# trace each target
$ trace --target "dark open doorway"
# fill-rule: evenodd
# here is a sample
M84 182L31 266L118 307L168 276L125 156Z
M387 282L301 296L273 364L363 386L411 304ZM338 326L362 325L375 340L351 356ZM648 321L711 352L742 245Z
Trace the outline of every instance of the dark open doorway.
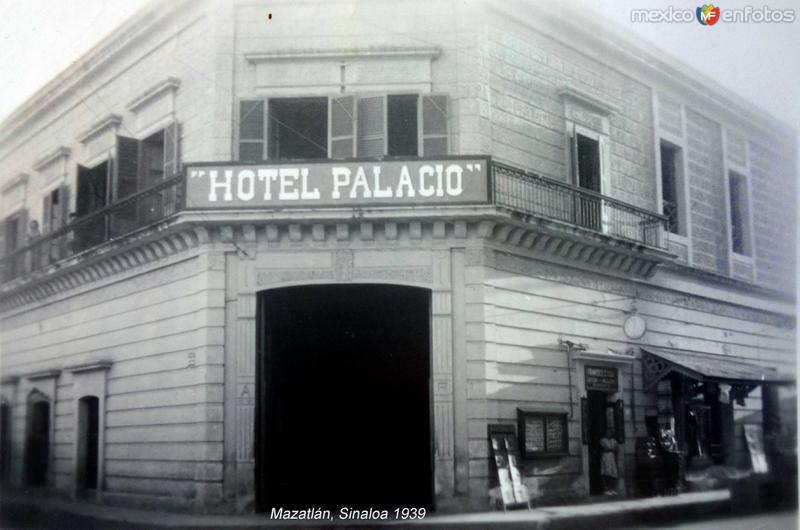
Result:
M431 507L433 496L430 391L430 292L425 289L399 286L358 284L289 287L268 291L259 296L257 351L256 491L259 511L274 507L385 508L400 506Z
M26 483L30 486L46 486L49 466L50 424L50 405L49 401L30 399L27 423L25 468L26 472Z
M605 392L597 391L588 391L587 395L589 411L589 482L591 495L598 495L604 493L604 485L601 474L601 463L602 451L600 442L609 426L607 419L607 396Z
M4 401L0 403L0 481L4 482L8 480L9 476L11 460L11 434L10 430L11 426L11 406Z
M85 396L79 400L78 437L78 488L88 490L97 489L98 483L98 461L99 439L99 399L95 396Z

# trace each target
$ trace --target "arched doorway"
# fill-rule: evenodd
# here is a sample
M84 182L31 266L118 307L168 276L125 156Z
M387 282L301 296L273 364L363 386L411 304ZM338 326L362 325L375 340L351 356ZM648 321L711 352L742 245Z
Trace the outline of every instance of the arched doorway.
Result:
M78 432L77 485L79 489L90 490L97 489L98 484L99 416L99 399L95 396L83 396L78 403Z
M258 509L265 511L273 507L296 508L316 506L337 510L342 507L364 508L431 507L433 494L430 364L430 290L420 288L388 285L351 284L286 287L259 294L257 347L256 478Z
M28 398L28 405L25 460L25 473L27 486L46 486L49 468L50 452L50 402L44 394L34 390Z

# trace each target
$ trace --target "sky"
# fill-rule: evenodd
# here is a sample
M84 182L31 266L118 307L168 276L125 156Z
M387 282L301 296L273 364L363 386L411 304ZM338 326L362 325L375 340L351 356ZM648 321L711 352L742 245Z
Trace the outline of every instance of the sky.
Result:
M700 4L679 0L652 1L630 0L571 0L572 5L595 11L613 27L631 31L797 128L800 123L800 20L791 23L720 23L704 27L695 21L688 23L631 23L631 9L670 7L695 10ZM143 5L148 0L0 0L0 114L1 120L56 75L74 61ZM796 19L800 18L800 0L775 0L763 1L726 0L718 5L722 9L768 6L773 9L795 9Z

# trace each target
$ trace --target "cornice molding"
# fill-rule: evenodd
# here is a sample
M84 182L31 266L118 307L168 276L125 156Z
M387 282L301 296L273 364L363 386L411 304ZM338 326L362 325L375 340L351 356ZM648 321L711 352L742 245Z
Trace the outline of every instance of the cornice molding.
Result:
M174 92L179 88L181 83L180 80L175 77L168 77L163 81L151 87L127 104L126 109L133 113L137 112L144 106L157 97L167 92Z
M15 177L5 184L0 188L0 193L4 195L6 194L16 187L20 185L27 185L29 179L29 175L25 173L20 173Z
M62 371L58 369L51 369L47 370L38 371L26 374L25 377L29 380L33 381L38 380L55 378L59 377Z
M86 363L66 367L65 370L71 373L76 374L98 371L106 371L110 369L114 362L110 360L100 360L97 361Z
M558 91L559 97L563 100L569 100L578 104L583 107L594 111L605 116L619 113L619 107L611 103L569 86L565 86Z
M41 158L33 164L33 169L38 172L63 158L68 158L72 150L68 147L64 146L60 146Z
M109 115L95 123L78 137L79 142L85 144L93 138L111 128L115 129L119 127L122 121L121 115L113 114L109 114Z
M246 53L244 58L250 63L256 63L283 60L326 59L380 58L401 57L421 57L436 58L442 53L439 47L415 48L392 47L390 48L360 48L325 50L316 49L300 50L291 49L285 50L277 50L272 52Z

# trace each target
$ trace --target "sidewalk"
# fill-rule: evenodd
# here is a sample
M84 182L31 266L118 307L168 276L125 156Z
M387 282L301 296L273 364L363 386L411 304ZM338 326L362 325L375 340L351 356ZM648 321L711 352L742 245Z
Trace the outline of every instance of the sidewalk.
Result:
M500 512L484 512L440 515L433 514L420 521L297 521L293 523L280 520L271 520L266 514L234 515L196 515L123 508L52 498L34 498L4 494L2 501L4 528L96 528L100 529L185 528L243 528L302 526L335 526L339 527L376 526L384 524L410 526L416 529L429 528L517 528L554 530L588 528L597 529L636 525L648 521L668 519L673 522L683 519L730 513L730 492L725 490L632 500L616 500L600 503L547 507Z

